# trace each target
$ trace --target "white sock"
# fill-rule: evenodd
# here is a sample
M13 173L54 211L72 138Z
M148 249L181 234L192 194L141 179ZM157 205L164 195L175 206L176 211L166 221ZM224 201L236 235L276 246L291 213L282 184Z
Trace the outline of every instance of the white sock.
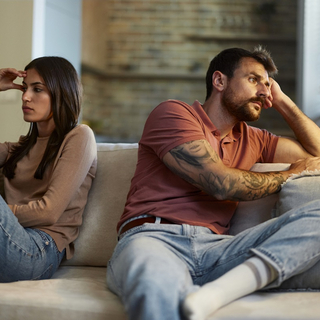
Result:
M184 315L190 320L204 320L211 314L221 307L237 299L262 288L272 281L277 277L277 273L274 268L264 262L264 261L257 257L253 257L228 272L219 278L202 286L199 290L188 295L187 296L184 301L182 307Z

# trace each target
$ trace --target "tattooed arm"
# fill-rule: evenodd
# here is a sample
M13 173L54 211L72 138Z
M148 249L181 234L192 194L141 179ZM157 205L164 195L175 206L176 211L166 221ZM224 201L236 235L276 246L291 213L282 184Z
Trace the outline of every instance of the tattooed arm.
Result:
M180 177L219 200L240 200L244 201L249 200L253 200L264 197L279 191L282 183L293 173L298 173L306 169L313 170L320 167L320 158L310 158L299 161L291 165L288 171L260 173L230 168L225 166L218 155L206 140L196 140L178 146L169 151L164 157L163 161L168 168Z

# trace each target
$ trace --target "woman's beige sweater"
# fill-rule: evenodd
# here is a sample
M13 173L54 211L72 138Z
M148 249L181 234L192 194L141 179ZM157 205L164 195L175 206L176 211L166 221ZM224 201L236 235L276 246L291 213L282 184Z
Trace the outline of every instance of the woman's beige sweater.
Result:
M5 177L5 192L7 204L15 215L22 226L39 229L49 234L55 241L60 252L66 248L67 260L73 256L74 250L73 241L77 238L82 220L82 216L92 182L96 172L97 164L97 154L95 138L91 129L85 125L79 125L67 134L61 146L54 162L46 171L42 180L34 179L34 174L43 156L49 137L41 138L39 137L27 156L18 162L14 178L9 180ZM13 145L12 143L0 143L0 167L5 162Z

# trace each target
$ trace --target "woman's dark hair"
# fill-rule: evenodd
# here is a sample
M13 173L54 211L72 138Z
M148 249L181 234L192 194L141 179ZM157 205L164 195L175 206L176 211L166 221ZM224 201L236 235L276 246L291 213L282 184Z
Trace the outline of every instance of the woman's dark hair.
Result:
M67 133L71 131L77 124L80 112L82 99L82 87L76 71L70 62L62 57L47 56L35 59L26 66L24 70L35 69L43 80L50 93L51 101L51 110L53 114L53 119L55 124L55 128L50 137L42 159L34 175L35 179L42 179L45 171L49 164L53 162ZM36 123L30 123L29 131L27 135L20 138L19 142L13 149L9 158L3 166L3 173L9 179L14 178L15 172L14 172L18 162L31 151L30 150L37 141L38 131Z
M232 48L224 50L214 57L211 62L207 71L206 78L206 85L207 91L206 100L210 97L213 89L212 80L213 73L216 71L220 71L230 79L232 78L235 70L239 65L243 58L252 58L263 65L270 77L277 73L277 68L269 52L260 46L257 46L252 52L244 49L238 48Z

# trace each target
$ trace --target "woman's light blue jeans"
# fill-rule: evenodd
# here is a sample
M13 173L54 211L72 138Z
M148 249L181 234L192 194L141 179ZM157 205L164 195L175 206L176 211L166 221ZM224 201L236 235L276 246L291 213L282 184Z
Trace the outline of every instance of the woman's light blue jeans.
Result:
M258 256L275 268L278 273L278 277L268 288L278 287L283 283L294 279L296 274L307 274L306 270L312 267L319 268L317 262L320 258L320 201L316 200L298 208L290 211L278 218L273 219L255 227L247 230L235 236L217 235L207 228L187 225L160 224L160 218L153 224L148 223L131 229L122 234L108 266L107 281L109 288L121 298L130 320L161 320L165 319L176 320L182 319L179 308L186 295L200 286L217 278L254 255ZM304 277L303 286L320 288L320 279Z
M1 196L0 197L0 282L9 282L23 280L37 280L50 278L57 269L66 251L59 252L53 239L46 233L40 230L29 228L23 228L18 221Z

